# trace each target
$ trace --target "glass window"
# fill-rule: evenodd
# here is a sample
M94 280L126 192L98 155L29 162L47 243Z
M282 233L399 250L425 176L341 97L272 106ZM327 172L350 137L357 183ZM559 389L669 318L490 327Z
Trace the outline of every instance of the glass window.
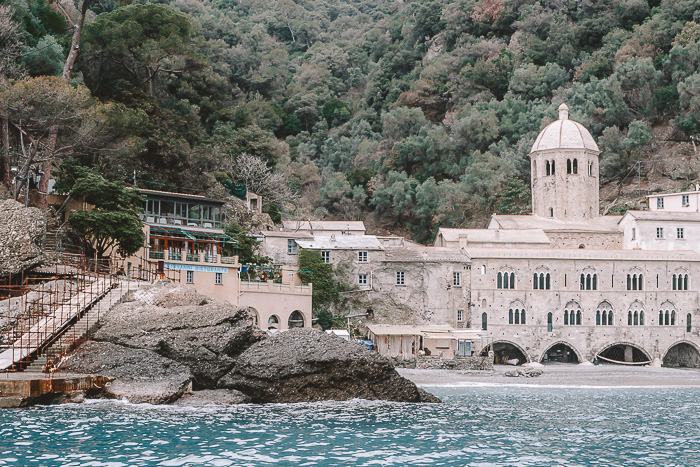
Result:
M405 285L405 271L396 271L396 285L400 285L401 286Z
M661 227L657 227L656 230L656 238L658 239L662 239L664 238L663 231L664 229Z
M458 310L457 311L457 321L459 322L463 322L464 320L464 310L460 310L462 309Z
M222 283L222 273L215 273L215 284L217 285L221 285Z
M362 263L368 262L368 252L366 251L359 251L358 254L358 262L364 262Z
M188 284L190 284L194 283L193 276L193 271L186 271L186 280Z
M362 274L358 274L358 285L368 285L368 274L364 273L360 273Z
M663 209L664 207L664 198L662 197L657 197L657 209Z
M330 256L331 252L329 251L321 251L322 261L325 264L329 264L330 262Z
M453 272L453 286L457 287L461 287L461 272Z
M688 207L689 205L689 195L682 195L682 206L684 207Z
M631 238L632 240L636 240L636 228L632 228L632 233Z
M684 232L684 228L677 228L677 239L685 239Z
M296 255L298 252L298 246L294 239L288 239L288 254L292 255Z

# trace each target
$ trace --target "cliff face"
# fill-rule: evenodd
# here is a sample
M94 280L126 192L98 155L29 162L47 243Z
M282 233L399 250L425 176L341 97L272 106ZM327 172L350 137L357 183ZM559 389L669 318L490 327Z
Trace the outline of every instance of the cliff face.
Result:
M412 402L437 400L399 375L388 360L354 343L311 329L302 329L281 333L271 338L253 324L247 309L197 295L193 289L180 284L157 284L150 288L138 290L129 302L118 306L107 314L92 340L82 344L62 366L64 370L85 373L95 373L116 378L106 393L106 397L127 398L133 402L168 403L179 399L193 389L197 391L219 389L222 402L231 400L257 402L293 402L360 398Z
M46 230L46 218L43 212L36 208L26 208L20 203L10 200L0 201L0 277L4 277L10 274L15 274L35 266L42 262L42 245Z

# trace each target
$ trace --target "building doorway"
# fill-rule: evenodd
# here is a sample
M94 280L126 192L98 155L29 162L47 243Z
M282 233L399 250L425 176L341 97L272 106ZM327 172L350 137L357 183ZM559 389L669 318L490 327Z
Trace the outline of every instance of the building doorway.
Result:
M570 346L564 343L558 343L549 348L544 354L541 361L543 363L559 363L576 364L580 363L578 356L574 349Z
M696 347L686 342L681 342L671 347L663 358L663 367L686 368L700 368L700 353Z
M621 364L641 364L650 363L651 359L647 353L640 348L630 344L623 344L614 344L606 348L598 354L599 359L606 363Z
M481 353L481 356L487 356L490 351L494 351L494 364L510 364L521 365L528 362L528 359L524 352L517 346L508 342L495 342L484 347Z

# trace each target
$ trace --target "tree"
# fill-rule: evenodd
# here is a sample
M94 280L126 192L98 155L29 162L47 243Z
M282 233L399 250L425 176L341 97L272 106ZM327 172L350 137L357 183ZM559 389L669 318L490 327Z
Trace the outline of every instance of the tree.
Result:
M85 202L94 206L92 211L85 210L72 212L69 218L69 223L82 237L90 249L101 257L115 249L124 255L130 255L135 253L144 245L145 237L139 215L143 208L146 199L136 190L126 189L123 182L110 182L96 172L80 166L76 171L77 178L70 191L70 196L74 198L81 197Z
M21 47L18 31L20 26L12 19L13 11L11 7L2 4L0 7L0 92L3 91L6 85L6 79L17 73L18 67L16 60L20 53ZM0 155L0 171L0 179L9 185L9 162L7 158L9 154L10 144L9 121L7 117L3 117L0 121L0 137L2 144L2 152Z
M299 271L299 276L303 283L313 283L312 301L314 312L326 308L338 302L339 298L339 292L345 288L336 280L332 264L324 263L320 252L315 250L308 250L300 249L298 257Z
M257 254L258 243L255 238L249 235L245 228L233 220L226 226L225 233L234 239L237 243L235 247L241 264L254 265L262 265L271 263L271 258L265 256L261 256Z
M293 202L296 195L290 188L283 173L270 168L262 158L243 153L235 159L232 158L225 162L223 168L231 177L234 182L246 185L247 190L262 196L264 201L270 204L277 203L283 204L287 202Z
M84 40L86 56L84 62L91 67L96 66L99 70L92 73L93 78L102 81L109 77L108 71L114 71L126 81L146 87L149 96L154 96L154 80L160 73L173 73L178 74L199 66L193 42L195 33L193 23L190 18L167 5L155 4L141 5L137 4L99 15L96 20L85 28Z

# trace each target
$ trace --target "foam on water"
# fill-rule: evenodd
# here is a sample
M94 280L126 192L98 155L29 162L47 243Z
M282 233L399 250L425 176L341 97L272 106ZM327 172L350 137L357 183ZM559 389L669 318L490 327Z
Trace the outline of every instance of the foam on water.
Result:
M189 407L133 404L123 401L98 401L0 412L0 465L132 466L325 465L481 465L485 466L614 465L700 465L700 427L696 421L700 410L696 390L594 388L526 387L443 387L431 389L446 403L440 404L407 404L359 400L310 404L283 404Z

